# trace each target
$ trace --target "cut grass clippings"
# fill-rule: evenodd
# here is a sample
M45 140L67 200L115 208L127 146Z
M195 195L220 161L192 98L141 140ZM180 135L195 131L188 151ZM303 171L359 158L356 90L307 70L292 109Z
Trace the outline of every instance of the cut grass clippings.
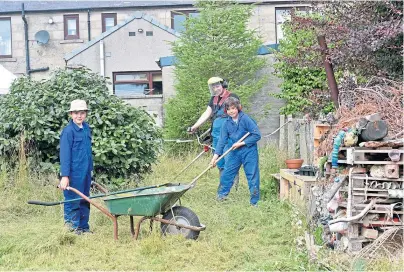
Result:
M68 232L63 225L63 205L48 207L28 205L26 201L31 199L36 200L54 201L62 199L62 195L51 182L45 182L46 178L30 174L24 178L10 170L0 174L0 198L3 202L0 206L0 270L177 270L245 270L312 270L317 268L309 264L307 254L296 247L296 238L303 231L296 228L292 218L293 211L289 205L278 200L271 190L267 190L264 197L257 208L249 206L249 192L243 170L240 174L240 183L238 191L232 191L227 201L218 203L215 199L218 182L218 169L212 169L197 182L196 187L185 193L181 200L181 205L192 209L206 226L206 230L201 232L198 240L187 240L180 236L161 236L160 225L156 223L150 234L148 222L143 223L138 241L131 240L128 215L119 217L119 241L113 241L113 226L111 220L92 206L90 224L94 233L78 236ZM140 185L159 184L170 182L188 183L206 168L210 158L205 156L176 180L171 179L196 155L192 153L180 159L162 156L158 164L153 167L153 173L147 175ZM260 150L261 179L266 186L276 187L269 174L276 173L283 161L280 153L272 146ZM103 203L98 198L96 202Z

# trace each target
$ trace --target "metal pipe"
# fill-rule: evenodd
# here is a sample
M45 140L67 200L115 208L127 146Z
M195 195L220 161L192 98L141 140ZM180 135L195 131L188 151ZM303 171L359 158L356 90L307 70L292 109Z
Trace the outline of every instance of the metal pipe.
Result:
M104 55L104 44L103 40L100 40L99 44L100 46L100 73L103 78L105 76Z
M322 55L322 59L324 63L325 71L326 69L327 82L331 92L331 97L333 101L336 108L340 107L339 106L338 97L339 96L338 89L333 70L331 62L329 61L328 54L328 50L325 38L325 36L323 35L317 37L321 49Z
M30 64L29 49L28 32L28 24L25 15L24 3L22 3L22 19L24 23L24 33L26 57L26 75L29 76L30 76Z
M87 12L88 14L88 18L87 22L88 30L88 41L92 40L91 39L91 30L90 15L90 10L89 8Z
M355 220L357 220L361 218L373 207L377 200L378 199L374 199L376 198L372 199L370 203L357 215L350 217L343 218L339 218L332 220L329 221L328 225L334 224L340 222L351 222Z

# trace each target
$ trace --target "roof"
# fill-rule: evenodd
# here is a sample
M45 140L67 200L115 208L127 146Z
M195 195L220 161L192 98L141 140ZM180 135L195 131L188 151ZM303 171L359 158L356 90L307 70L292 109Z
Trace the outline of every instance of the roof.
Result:
M39 1L35 0L33 1L0 1L0 14L20 13L22 8L22 3L24 3L24 9L28 12L40 12L63 11L84 10L93 9L91 10L102 9L136 8L159 7L176 7L174 6L182 7L193 6L197 1L185 0L152 0L146 1L140 0L118 1L106 1L102 0L98 1L79 1L75 0L69 1L58 0L50 1ZM252 3L263 4L267 3L278 4L287 4L302 3L306 1L302 0L298 1L294 0L272 0L268 1L262 0L236 0L241 3Z
M163 24L159 23L159 21L153 17L141 12L137 11L132 17L128 19L124 22L117 25L111 28L107 31L98 36L92 40L87 42L80 47L65 55L64 59L69 60L87 49L97 43L101 40L112 34L131 22L136 19L142 19L167 32L179 38L180 34L173 29Z
M257 55L262 55L273 54L275 50L276 51L277 51L279 47L279 44L268 44L266 45L261 45L257 52ZM174 56L166 56L164 57L160 57L158 61L158 66L159 64L160 68L168 66L174 66L176 63L176 57Z
M155 1L157 0L145 1L140 0L134 1L79 1L74 1L0 1L0 13L10 13L21 12L22 4L23 2L25 11L32 11L36 12L41 11L56 11L79 10L95 9L116 8L148 7L179 6L188 6L192 5L196 1L171 1L163 0Z

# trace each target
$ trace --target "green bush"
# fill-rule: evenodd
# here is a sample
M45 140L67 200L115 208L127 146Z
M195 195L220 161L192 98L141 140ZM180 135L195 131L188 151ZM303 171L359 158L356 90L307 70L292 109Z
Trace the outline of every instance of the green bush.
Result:
M286 105L280 109L282 114L293 114L306 111L313 112L312 107L316 107L315 111L321 110L326 113L330 111L329 106L330 99L326 95L328 92L325 69L323 68L316 68L312 66L301 66L295 61L298 59L302 62L306 60L310 62L316 59L321 59L321 55L317 52L309 54L303 54L305 48L316 46L317 42L315 31L311 31L304 29L300 29L292 28L291 24L287 23L283 26L284 38L280 41L279 52L275 53L277 61L274 66L279 77L283 79L283 83L280 85L281 89L281 93L274 96L286 100ZM319 94L313 95L313 90L318 90Z
M10 93L0 98L0 113L2 120L0 127L0 156L7 156L17 148L19 142L20 134L24 134L26 148L36 150L28 155L36 156L43 165L58 165L59 158L59 139L61 131L68 123L69 117L67 112L71 101L75 99L86 99L90 111L87 120L92 129L93 137L93 151L96 177L105 181L119 183L125 178L135 174L139 174L149 170L151 165L156 159L160 147L161 130L155 126L154 119L144 111L130 106L117 97L109 94L106 80L98 75L81 68L74 70L57 70L49 80L41 81L35 81L25 77L17 79L12 85Z

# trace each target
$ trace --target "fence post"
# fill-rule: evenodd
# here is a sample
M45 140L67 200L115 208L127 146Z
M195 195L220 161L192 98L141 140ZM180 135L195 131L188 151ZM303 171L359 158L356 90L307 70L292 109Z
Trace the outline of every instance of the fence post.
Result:
M308 157L308 144L307 140L308 128L309 125L304 120L302 121L298 121L300 122L299 135L299 142L300 158L304 160L304 164L309 164Z
M284 127L285 121L285 115L280 115L280 126L281 128L279 132L279 149L282 150L286 150L285 135L285 125Z
M295 121L292 116L293 115L288 115L288 122L289 120L288 127L288 139L287 146L289 160L295 158L296 144L295 132L294 129L295 125Z

